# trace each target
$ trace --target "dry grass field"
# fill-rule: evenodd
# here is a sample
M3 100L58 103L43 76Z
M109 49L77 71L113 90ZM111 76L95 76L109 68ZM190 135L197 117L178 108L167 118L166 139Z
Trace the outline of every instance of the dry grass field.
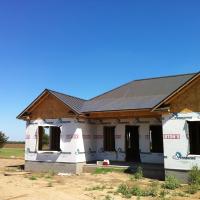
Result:
M25 162L20 159L0 159L0 200L56 200L77 200L75 199L84 200L110 200L133 199L137 200L140 199L146 199L165 200L169 199L174 200L183 200L200 199L200 192L193 194L188 193L188 185L182 185L178 188L174 190L167 189L162 187L164 182L141 178L143 179L137 179L132 175L123 173L119 171L108 172L99 170L95 174L85 173L79 175L59 176L52 172L46 173L40 173L22 174L16 166L21 165ZM132 188L130 196L130 190L128 193L128 188ZM5 176L5 172L11 175L9 176ZM17 172L19 174L13 174Z
M4 148L20 148L24 149L25 148L25 144L17 143L16 144L12 143L8 143L4 145Z

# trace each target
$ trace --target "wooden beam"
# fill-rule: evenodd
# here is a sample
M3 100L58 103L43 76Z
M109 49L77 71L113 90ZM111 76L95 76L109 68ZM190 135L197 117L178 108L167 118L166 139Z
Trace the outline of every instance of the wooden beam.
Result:
M133 118L138 117L147 118L151 118L160 117L161 115L161 113L159 112L151 112L150 110L142 111L137 111L131 110L133 111L129 110L131 111L118 111L110 112L112 111L102 112L95 112L89 113L91 114L87 117L90 119L93 119L108 118L120 119L121 118Z

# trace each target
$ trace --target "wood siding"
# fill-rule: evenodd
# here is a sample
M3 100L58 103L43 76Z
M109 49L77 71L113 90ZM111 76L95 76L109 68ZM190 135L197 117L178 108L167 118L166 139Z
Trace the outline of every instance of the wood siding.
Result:
M76 115L62 102L54 96L51 94L50 94L41 99L30 111L29 109L30 114L31 112L30 119L50 119L65 118L72 117Z
M197 79L199 80L197 80L180 93L174 98L172 100L170 103L170 111L173 112L179 112L183 113L194 112L200 112L200 78Z

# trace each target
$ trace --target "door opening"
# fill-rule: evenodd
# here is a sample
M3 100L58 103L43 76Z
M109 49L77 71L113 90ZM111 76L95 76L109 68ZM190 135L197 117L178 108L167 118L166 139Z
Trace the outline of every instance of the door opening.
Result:
M126 126L125 131L125 138L126 154L126 161L135 161L140 162L140 158L139 141L139 127L137 126Z

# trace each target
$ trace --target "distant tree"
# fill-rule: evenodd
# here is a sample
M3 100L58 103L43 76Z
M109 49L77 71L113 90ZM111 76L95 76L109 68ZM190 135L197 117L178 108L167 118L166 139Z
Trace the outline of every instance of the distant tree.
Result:
M49 143L49 135L45 133L43 135L42 141L43 145L48 145Z
M1 130L0 132L0 148L2 148L8 140L8 138Z

